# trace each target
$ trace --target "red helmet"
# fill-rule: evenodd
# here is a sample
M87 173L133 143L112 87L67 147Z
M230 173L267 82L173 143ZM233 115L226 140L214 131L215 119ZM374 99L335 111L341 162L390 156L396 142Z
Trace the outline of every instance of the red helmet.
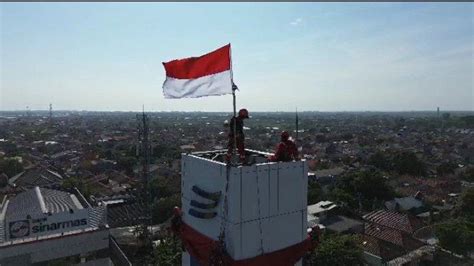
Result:
M249 117L247 109L243 108L245 109L240 109L238 115L239 117L244 118L249 118Z
M283 131L281 134L281 139L285 141L289 139L289 133L287 131Z

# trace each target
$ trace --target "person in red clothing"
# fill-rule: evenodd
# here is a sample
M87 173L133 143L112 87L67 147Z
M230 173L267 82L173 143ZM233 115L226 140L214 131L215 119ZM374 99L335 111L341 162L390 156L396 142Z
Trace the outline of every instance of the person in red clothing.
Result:
M272 161L281 161L286 162L294 160L298 160L298 153L297 148L295 144L292 140L289 139L289 134L286 130L281 133L281 141L277 146L274 155L270 156L269 160Z
M239 156L240 162L245 162L245 157L244 142L245 138L243 130L243 120L249 118L249 115L247 109L240 109L237 117L232 117L229 123L229 128L230 128L228 136L228 143L227 147L228 149L226 157L226 161L229 162L233 153L234 145L234 141L236 141L236 145ZM234 132L234 125L236 126Z

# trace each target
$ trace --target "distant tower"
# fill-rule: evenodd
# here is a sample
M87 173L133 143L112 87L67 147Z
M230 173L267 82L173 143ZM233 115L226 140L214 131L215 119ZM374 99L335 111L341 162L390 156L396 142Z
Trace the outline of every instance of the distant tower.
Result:
M26 116L29 117L30 117L31 113L30 115L30 111L29 106L26 106Z
M440 109L441 108L437 107L437 117L439 120L440 116Z
M52 105L50 102L49 107L49 122L52 123Z

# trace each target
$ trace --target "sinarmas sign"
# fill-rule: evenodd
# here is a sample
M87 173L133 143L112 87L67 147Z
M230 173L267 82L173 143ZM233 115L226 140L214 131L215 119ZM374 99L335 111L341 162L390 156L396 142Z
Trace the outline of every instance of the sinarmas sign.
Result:
M79 219L64 221L47 223L39 222L32 222L31 224L29 220L24 220L14 221L9 223L9 227L10 239L25 237L31 234L35 234L52 231L69 228L83 226L87 225L87 218Z

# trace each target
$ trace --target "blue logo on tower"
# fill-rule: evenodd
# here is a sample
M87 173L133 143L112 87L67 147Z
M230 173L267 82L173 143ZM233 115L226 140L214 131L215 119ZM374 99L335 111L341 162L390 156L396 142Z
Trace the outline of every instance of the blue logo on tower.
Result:
M202 189L197 186L193 186L192 191L199 196L211 202L205 203L194 200L191 200L190 205L193 207L205 210L214 210L217 206L219 202L221 195L220 191L214 193L206 191ZM211 212L204 212L191 208L188 211L189 214L197 218L204 219L210 219L214 218L217 214L215 211Z
M30 235L30 224L29 220L20 220L18 221L11 222L10 221L9 226L10 239L25 237Z

